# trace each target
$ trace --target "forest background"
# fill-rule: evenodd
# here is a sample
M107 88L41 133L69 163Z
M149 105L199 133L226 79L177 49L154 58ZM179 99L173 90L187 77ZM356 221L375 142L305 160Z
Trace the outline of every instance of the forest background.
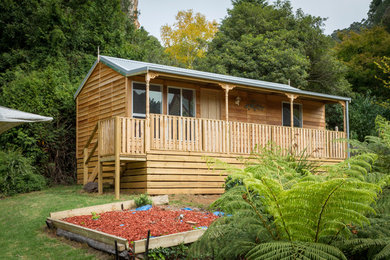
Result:
M390 0L372 0L366 20L354 23L348 28L337 30L330 36L323 34L324 19L305 14L300 10L294 13L289 1L277 1L272 4L264 0L232 0L233 6L219 25L206 21L202 15L187 11L178 14L176 25L162 27L163 45L142 28L136 29L133 15L128 15L133 1L127 0L106 1L58 0L25 1L7 0L0 3L0 105L52 117L53 121L49 123L27 124L12 129L0 135L0 149L4 151L15 150L30 160L37 172L45 177L49 184L59 184L74 183L76 179L75 144L75 104L73 95L96 58L98 45L103 55L189 68L243 77L283 83L290 81L292 86L306 90L351 97L350 114L351 137L363 141L365 136L375 135L375 119L378 114L390 120L389 105L390 91L387 87L389 74L390 38ZM333 129L337 126L342 130L342 112L340 106L326 105L327 129ZM195 26L183 33L173 36L179 25L192 24L203 25L208 34L196 33L201 26Z

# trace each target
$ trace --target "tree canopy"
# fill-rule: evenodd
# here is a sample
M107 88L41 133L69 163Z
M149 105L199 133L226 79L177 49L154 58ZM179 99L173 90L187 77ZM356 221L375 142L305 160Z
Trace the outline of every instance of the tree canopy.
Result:
M390 31L390 1L388 0L372 0L370 4L369 9L367 21L368 26L378 26L376 25L384 26L389 33Z
M73 99L73 94L95 59L98 46L104 55L109 55L152 62L164 63L168 61L162 47L156 38L149 36L144 29L136 30L132 20L125 15L126 6L132 1L106 1L100 0L94 1L62 0L24 1L9 0L0 2L0 105L53 117L53 121L49 123L28 124L10 130L0 136L0 148L5 149L21 149L25 156L32 158L34 164L53 183L73 182L76 178L75 169L75 105Z
M294 14L289 1L277 1L273 6L264 1L239 0L233 2L233 8L228 11L228 15L222 22L218 33L210 44L206 57L197 64L197 68L219 73L277 82L286 83L290 80L293 86L304 89L337 94L349 93L349 85L344 78L345 69L342 63L336 60L330 50L332 43L331 38L324 35L322 31L323 19L304 14L300 9Z
M341 33L339 35L341 42L335 46L335 52L339 60L340 60L348 67L348 71L346 77L351 84L353 91L364 94L369 91L380 99L384 97L389 97L390 93L387 89L383 88L381 81L376 78L376 76L382 76L382 72L375 64L375 62L379 62L382 58L382 57L390 54L390 34L382 27L375 27L371 29L365 29L360 33L351 32Z
M164 46L166 47L165 52L169 54L172 59L175 60L177 65L183 65L188 68L193 68L193 64L195 59L204 57L207 49L207 44L214 36L217 31L217 25L216 21L207 21L205 16L199 13L194 14L192 9L185 11L179 11L176 16L176 21L171 27L167 24L161 27L161 36Z

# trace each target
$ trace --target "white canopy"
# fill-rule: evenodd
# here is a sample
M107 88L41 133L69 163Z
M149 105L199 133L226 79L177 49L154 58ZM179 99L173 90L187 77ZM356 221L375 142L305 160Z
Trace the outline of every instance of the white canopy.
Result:
M12 109L6 107L0 106L0 134L6 131L11 128L19 125L23 123L40 122L46 121L50 121L54 118L50 117L46 117L35 114L24 112L18 110Z

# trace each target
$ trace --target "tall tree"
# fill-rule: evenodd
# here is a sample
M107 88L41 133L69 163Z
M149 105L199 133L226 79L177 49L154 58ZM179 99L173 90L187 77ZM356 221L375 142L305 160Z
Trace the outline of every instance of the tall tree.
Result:
M376 76L381 77L383 72L375 65L375 62L379 62L383 56L390 55L390 34L386 31L384 27L375 27L371 29L365 29L360 34L353 32L339 34L339 36L342 41L335 46L335 51L338 59L348 66L347 80L352 84L353 91L364 94L369 91L379 99L386 99L390 97L390 91L382 87L381 81L377 79Z
M278 1L273 5L269 5L266 1L258 0L235 0L233 4L233 8L228 11L228 16L223 20L218 33L210 44L206 57L198 63L197 67L201 69L219 73L284 83L290 79L293 86L304 89L337 94L344 94L349 92L349 86L344 77L345 70L343 65L334 58L333 54L329 51L332 41L330 37L325 36L322 32L323 19L304 14L300 9L294 16L290 1Z
M166 48L165 51L176 61L177 65L182 64L188 68L193 68L194 59L203 57L207 49L207 44L214 36L217 30L217 23L215 21L207 21L205 16L199 13L194 14L192 9L185 11L179 11L176 16L176 21L173 26L165 25L161 27L161 36L163 43Z
M97 1L62 0L8 0L0 2L0 105L53 117L54 121L44 124L24 125L10 130L0 136L0 149L20 149L25 156L32 158L39 171L55 183L70 182L75 180L75 109L73 94L95 59L98 45L104 54L139 60L163 63L167 61L162 47L156 38L149 36L145 30L136 30L132 19L129 19L123 10L127 10L125 4L131 4L131 0Z
M372 0L370 4L370 7L368 12L367 25L371 27L376 26L384 26L389 33L390 31L390 0Z
M379 62L375 62L376 66L381 70L384 75L383 77L375 77L378 79L383 83L383 85L386 89L390 89L390 57L386 57L385 55ZM387 100L383 101L386 102L382 105L384 105L388 108L390 108L390 97L388 97Z

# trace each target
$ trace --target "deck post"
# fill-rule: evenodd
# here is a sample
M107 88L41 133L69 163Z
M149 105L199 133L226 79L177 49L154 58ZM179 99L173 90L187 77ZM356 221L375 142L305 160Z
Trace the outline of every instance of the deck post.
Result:
M120 160L121 140L121 130L120 119L117 115L115 118L115 122L114 129L115 129L114 136L114 143L115 161L115 199L119 199L120 197Z
M291 145L293 145L294 131L294 119L293 110L294 100L299 96L291 94L286 94L287 96L290 100L290 119L291 133L290 138Z
M83 156L84 154L83 163L83 185L87 184L88 180L88 165L87 160L89 155L88 154L88 147L87 147L83 149L85 150L84 151Z
M149 99L150 93L150 80L155 78L159 75L157 73L149 72L147 72L145 76L146 88L146 102L145 121L145 135L144 133L145 141L145 153L149 152L150 150L150 136L151 138L150 131L150 103Z
M236 86L225 84L220 84L220 86L224 89L225 93L225 111L226 129L226 141L225 139L226 145L226 150L227 154L230 154L230 131L229 118L229 114L228 97L229 91L233 89Z
M348 123L349 123L347 119L348 119L348 101L344 101L344 102L341 101L339 102L343 108L343 129L345 134L345 138L348 139L349 139L349 130ZM346 142L345 145L345 157L348 158L349 158L348 146L348 142Z

